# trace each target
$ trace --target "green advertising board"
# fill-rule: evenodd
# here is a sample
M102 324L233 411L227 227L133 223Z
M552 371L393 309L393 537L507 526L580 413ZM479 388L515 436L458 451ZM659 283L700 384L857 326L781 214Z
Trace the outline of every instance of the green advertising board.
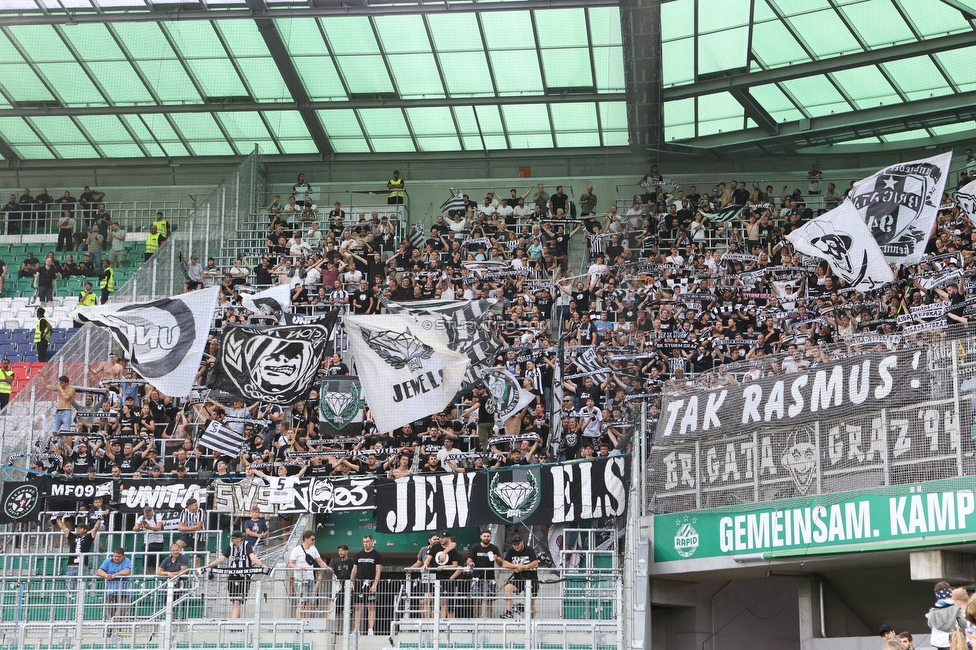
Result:
M702 510L654 516L654 561L661 562L723 557L752 556L769 559L946 545L976 541L976 476L879 488L874 490L820 495L804 498L749 504L728 508Z

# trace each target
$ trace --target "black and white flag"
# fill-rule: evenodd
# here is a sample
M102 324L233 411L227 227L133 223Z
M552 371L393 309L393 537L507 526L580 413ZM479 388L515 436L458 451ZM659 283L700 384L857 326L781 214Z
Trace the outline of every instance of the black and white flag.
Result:
M243 432L239 433L229 428L224 426L219 422L212 419L204 430L200 440L200 444L205 447L231 457L236 457L240 454L244 440L244 436Z
M413 248L419 249L423 250L426 240L425 231L422 223L416 223L413 227L408 237L408 241Z
M361 382L358 377L346 375L337 375L323 378L319 390L319 420L325 429L321 432L326 439L345 436L356 436L362 433L364 416L364 400Z
M952 153L948 152L929 158L891 165L856 184L851 190L846 201L856 209L889 262L912 265L923 256L937 215L950 165Z
M958 190L955 196L956 205L969 216L971 220L976 220L976 181L972 181Z
M287 285L277 285L267 289L253 294L241 293L241 298L243 306L247 309L258 314L263 313L284 313L290 310L292 304L290 287Z
M467 206L463 198L463 195L461 191L453 188L451 188L452 197L441 205L440 210L441 214L453 215L458 213L463 214L466 212Z
M860 291L867 291L878 288L894 279L894 275L887 263L880 247L871 234L853 205L845 201L841 205L809 222L786 236L800 253L826 260L834 274L843 279L847 285Z
M446 347L437 333L412 324L400 315L380 315L360 316L348 315L343 318L349 344L358 370L364 396L379 432L391 431L403 425L440 412L448 406L460 388L469 362L467 357Z
M582 373L593 373L593 379L598 385L607 379L608 371L606 363L600 361L594 348L588 347L583 352L576 356L574 363Z
M219 349L211 387L248 400L255 400L282 405L292 404L306 397L313 384L318 370L326 354L338 312L334 310L310 324L263 327L232 325L226 325Z
M212 324L220 287L213 287L163 299L141 303L97 305L75 312L77 320L87 321L108 329L124 351L133 369L142 377L163 393L173 397L185 397L191 392Z
M496 421L502 424L511 417L519 413L535 399L535 395L523 388L516 377L506 369L495 367L491 368L481 368L476 371L484 382L489 392L488 409L495 417Z
M723 223L731 221L739 217L748 206L744 205L730 205L719 209L712 213L702 213L711 223Z

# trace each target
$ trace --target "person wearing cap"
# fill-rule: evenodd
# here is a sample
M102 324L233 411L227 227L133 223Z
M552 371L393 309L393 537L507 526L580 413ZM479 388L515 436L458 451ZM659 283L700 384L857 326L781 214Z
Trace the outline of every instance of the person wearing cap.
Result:
M504 586L506 612L502 614L501 618L521 617L524 607L522 603L516 603L513 611L513 598L525 591L527 581L531 583L532 595L538 595L538 581L537 570L539 561L534 549L526 545L521 536L517 535L511 539L512 545L506 553L502 563L503 568L512 570L512 574ZM535 602L533 598L531 605L533 617L535 614Z
M434 576L426 570L427 559L432 548L436 545L440 546L440 533L434 532L428 536L428 544L420 549L417 555L417 559L408 569L419 569L419 596L422 600L422 604L421 615L427 618L433 617L432 600L433 586Z
M264 568L264 564L254 552L252 546L246 542L243 533L239 531L232 532L230 543L217 558L206 565L205 569L213 569L225 561L229 561L230 569ZM250 573L243 573L239 574L231 573L228 577L228 590L232 606L232 612L231 617L237 619L241 618L241 609L249 591L251 577ZM202 573L203 569L198 569L198 574Z
M337 548L337 556L328 562L328 570L332 573L333 581L333 598L334 602L333 613L336 618L341 618L343 614L345 605L345 583L351 579L351 574L353 566L353 560L349 556L349 547L345 544L340 544Z
M71 554L68 561L66 574L69 597L73 602L78 582L77 577L84 576L87 562L87 554L91 552L94 545L95 538L101 527L101 520L97 520L90 530L86 521L82 516L76 517L74 531L63 518L54 520L64 534Z
M387 188L389 190L388 199L388 204L403 204L405 195L404 188L404 180L400 178L400 174L399 170L394 170L392 179L388 181Z
M956 629L966 630L965 609L969 596L964 589L953 590L948 582L940 581L934 587L935 603L926 615L926 621L931 631L929 643L935 648L947 650L951 647L955 647L951 642L951 634ZM896 640L895 631L889 626L885 625L880 628L879 633L884 640Z

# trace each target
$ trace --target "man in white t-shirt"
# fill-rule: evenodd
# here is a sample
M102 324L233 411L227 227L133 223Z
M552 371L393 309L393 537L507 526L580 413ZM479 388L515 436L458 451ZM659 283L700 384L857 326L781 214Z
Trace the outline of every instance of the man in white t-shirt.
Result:
M302 536L302 543L292 550L287 567L292 570L291 583L291 590L298 602L296 609L295 618L306 618L317 596L323 573L315 571L315 564L324 569L328 568L315 545L315 533L307 530Z
M594 439L599 438L601 434L601 424L603 419L601 410L595 406L595 401L593 397L586 398L586 406L580 409L580 422L583 426L583 436L587 438Z
M290 245L289 250L290 255L296 257L303 257L311 251L311 247L307 243L303 241L301 235L296 233Z

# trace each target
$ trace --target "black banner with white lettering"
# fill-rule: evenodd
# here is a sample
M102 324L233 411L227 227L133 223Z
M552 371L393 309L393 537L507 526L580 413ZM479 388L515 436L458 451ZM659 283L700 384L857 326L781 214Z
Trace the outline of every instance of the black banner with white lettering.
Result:
M327 513L374 509L375 501L374 478L344 478L318 477L284 478L273 477L263 480L259 479L234 482L216 480L213 484L213 501L212 510L231 512L241 515L247 515L252 507L258 507L264 515L295 513Z
M202 507L207 508L209 480L173 479L127 479L122 482L118 496L118 509L122 511L141 514L147 506L159 511L182 510L190 498L195 498Z
M102 497L108 500L114 501L115 485L113 480L90 480L86 478L78 479L52 478L45 483L43 495L46 499L46 509L53 511L74 511L79 502L85 502L90 503L93 498Z
M383 533L416 532L521 522L527 525L565 523L619 516L625 512L630 475L630 456L622 455L588 461L557 464L508 467L480 472L416 475L376 484L377 531Z
M867 412L878 410L888 405L900 403L917 396L926 383L924 353L919 351L903 351L884 354L866 354L829 363L802 368L800 372L779 375L697 394L681 393L666 394L657 434L659 441L671 436L683 438L709 438L724 428L744 433L753 428L758 429L780 426L788 422L792 425L838 416L854 408ZM799 357L796 362L803 364L810 363Z

